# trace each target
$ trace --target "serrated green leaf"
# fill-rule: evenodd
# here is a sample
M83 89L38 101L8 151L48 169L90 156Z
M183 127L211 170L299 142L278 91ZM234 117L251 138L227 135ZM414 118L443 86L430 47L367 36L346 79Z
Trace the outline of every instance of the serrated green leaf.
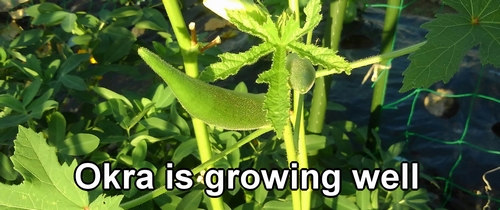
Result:
M267 114L266 118L271 122L277 134L277 138L281 138L288 119L289 119L289 111L291 107L290 102L290 87L288 83L289 75L289 71L285 68L286 58L286 51L283 47L278 47L273 54L273 61L271 69L260 74L257 83L266 83L270 85L264 101L264 109L267 110Z
M426 35L427 43L422 46L414 53L409 56L411 62L408 68L404 73L403 85L399 92L405 92L414 88L427 87L438 81L449 82L452 77L459 69L460 63L467 52L476 45L480 45L479 52L479 57L483 65L492 64L496 67L500 67L500 29L500 1L492 0L477 0L473 1L465 0L443 0L443 2L457 10L460 14L440 14L433 20L422 25L422 28L428 29L429 33Z
M229 18L229 22L233 24L241 31L250 34L259 38L274 45L282 45L281 40L279 36L277 27L270 17L269 13L263 14L257 12L249 14L248 12L244 12L237 10L227 10L227 14Z
M65 87L76 90L82 91L86 90L87 86L87 85L84 80L80 77L72 75L64 75L60 77L59 80Z
M288 18L283 29L282 40L283 44L285 45L300 38L310 31L314 29L320 22L323 16L320 14L321 6L321 0L310 0L304 10L305 15L306 13L306 21L303 27L300 29L300 23L293 18Z
M0 208L23 209L83 209L89 203L88 194L84 191L79 189L74 182L73 175L77 162L73 161L71 165L64 164L60 165L55 154L55 148L50 147L46 144L42 133L37 134L30 129L19 126L19 132L14 142L15 148L14 154L11 158L15 168L24 178L24 182L19 185L11 185L0 184L0 196L7 199L0 199Z
M86 133L79 133L74 135L73 135L66 139L61 143L57 145L58 151L60 153L74 156L90 154L92 152L97 148L100 142L99 138L94 135Z
M287 49L297 53L301 57L309 59L314 65L320 65L327 69L332 70L336 70L335 74L336 73L344 73L350 75L352 69L347 61L342 57L336 54L336 52L328 48L313 46L315 45L306 45L300 42L295 41L287 45Z
M235 54L233 53L224 53L217 56L222 60L219 62L212 64L200 74L199 79L207 82L211 82L215 81L219 79L225 79L230 76L236 74L243 66L248 65L254 64L256 62L262 57L272 52L274 49L273 45L267 42L265 42L251 48L247 51Z
M123 199L123 195L113 196L109 196L105 197L104 194L101 194L91 203L88 209L95 210L122 210L122 209L119 205L122 199Z
M308 31L312 30L319 24L322 19L321 10L321 1L319 0L310 0L304 9L304 12L306 16L306 21L303 27L302 28L301 36L308 32Z

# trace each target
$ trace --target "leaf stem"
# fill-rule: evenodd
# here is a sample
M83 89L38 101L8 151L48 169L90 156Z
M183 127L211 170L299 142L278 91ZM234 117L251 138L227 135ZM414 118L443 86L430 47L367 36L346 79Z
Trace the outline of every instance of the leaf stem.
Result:
M383 60L387 60L402 56L408 54L415 52L417 50L427 42L425 41L424 41L417 44L394 51L375 56L370 57L351 62L350 65L351 68L354 69L382 62ZM316 78L321 77L323 77L329 75L334 74L339 71L335 69L331 69L333 70L325 70L317 71L316 76Z

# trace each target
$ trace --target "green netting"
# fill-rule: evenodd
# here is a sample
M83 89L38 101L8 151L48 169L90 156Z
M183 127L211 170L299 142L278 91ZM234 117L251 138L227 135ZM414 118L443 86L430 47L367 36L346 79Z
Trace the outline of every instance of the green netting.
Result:
M474 149L486 154L500 155L500 151L487 148L489 143L487 142L482 145L470 143L466 137L469 131L472 117L475 113L473 108L477 100L484 99L495 103L500 104L500 100L496 98L486 95L480 93L479 89L485 70L484 65L479 72L479 78L472 92L464 94L445 94L439 93L433 90L424 88L416 89L409 94L393 102L387 103L383 105L383 110L397 109L399 105L408 100L412 101L408 115L407 128L405 132L405 137L406 145L415 139L410 137L415 137L429 141L436 142L440 144L451 145L458 148L459 153L454 164L449 171L447 177L438 176L432 177L436 180L444 181L444 197L446 198L442 204L443 208L449 201L453 194L453 189L457 189L474 197L486 199L486 203L481 207L484 209L490 209L490 203L495 202L500 203L500 199L494 197L490 194L493 190L490 185L491 181L495 180L491 174L487 179L485 174L500 170L500 168L495 168L485 172L482 177L484 184L484 191L486 195L475 192L452 181L460 165L464 163L464 156L463 152L464 148ZM433 93L444 97L457 98L469 98L469 105L462 133L458 139L454 140L449 140L439 139L426 135L425 133L412 131L410 128L413 122L414 117L418 100L423 93ZM365 4L366 7L396 8L400 10L399 13L401 15L402 10L406 8L418 0L413 0L408 3L404 4L402 0L400 7L395 7L384 4ZM444 5L442 3L438 13L441 13ZM381 75L389 71L382 69ZM375 80L372 87L379 80Z

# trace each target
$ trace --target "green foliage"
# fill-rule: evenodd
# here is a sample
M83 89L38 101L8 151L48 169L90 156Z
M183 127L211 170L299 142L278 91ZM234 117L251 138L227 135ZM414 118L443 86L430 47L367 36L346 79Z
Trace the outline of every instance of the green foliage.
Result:
M187 192L165 190L165 161L171 161L179 168L192 169L196 177L209 166L226 169L230 168L279 169L288 168L286 145L280 140L283 129L290 117L290 91L293 87L306 94L317 74L311 65L321 66L330 73L350 73L352 66L330 49L302 43L302 37L316 28L322 18L320 0L299 1L303 10L302 21L292 20L285 1L261 1L264 6L274 6L270 13L262 5L248 4L247 10L227 11L227 19L240 30L261 39L261 43L242 53L224 53L217 56L217 49L198 56L201 66L208 66L196 79L187 76L175 68L184 64L178 44L170 33L171 28L166 16L153 7L125 6L134 4L130 1L120 0L121 5L112 11L103 10L96 15L80 11L76 12L68 11L53 3L36 4L26 9L29 23L14 40L0 39L0 196L11 198L0 200L0 208L25 209L114 209L135 207L139 209L212 209L211 201L203 192L204 184L198 184ZM438 80L447 81L458 67L459 58L472 47L480 43L480 57L484 64L498 65L498 38L493 36L499 21L498 2L485 0L475 1L443 0L448 4L458 10L459 14L443 15L423 26L430 30L427 43L411 56L412 63L405 75L403 90L429 85ZM386 151L382 149L378 138L376 151L356 148L355 144L365 144L367 130L349 121L338 121L326 125L322 134L305 134L306 151L310 159L308 167L322 171L334 167L346 172L354 168L378 169L399 168L401 162L396 160L406 145L402 142L391 145ZM312 192L310 209L429 209L427 192L423 189L412 191L396 190L388 191L378 186L376 190L356 190L353 179L343 175L341 194L333 198L325 197L318 191ZM154 171L156 191L152 192L140 191L133 184L130 190L104 190L100 188L87 192L76 187L72 177L76 164L89 161L99 164L110 161L112 169L124 168L147 169ZM235 189L224 193L222 197L224 207L228 209L293 209L292 190L265 190L261 184L255 191L244 190L237 181ZM99 85L99 78L112 70L139 79L146 79L155 74L144 74L138 72L141 56L167 84L154 84L143 94L112 90ZM238 84L234 90L223 89L206 83L227 78L238 73L241 67L254 64L261 58L270 55L272 59L271 68L260 74L256 82L269 84L266 94L251 94L244 83ZM215 125L207 128L207 137L213 158L207 161L201 161L196 132L191 123L190 115ZM155 53L147 50L130 28L153 31L165 40L151 43ZM295 55L306 63L304 67L287 65L287 56ZM329 101L328 110L343 111L347 108ZM70 100L78 103L77 112L66 110ZM270 125L276 130L275 135L261 135L271 130ZM93 174L83 173L83 180L91 179ZM349 1L348 16L352 14L353 2ZM229 131L224 129L246 130L241 132ZM305 101L306 110L312 105ZM267 127L253 132L247 130ZM430 61L428 55L435 55ZM21 202L28 199L33 202Z
M15 142L15 150L14 154L11 158L15 170L19 172L24 178L24 182L19 185L7 185L0 182L0 196L7 199L0 200L0 207L8 209L56 209L60 208L69 209L122 209L118 206L123 196L106 197L102 194L96 199L90 202L88 192L79 189L75 183L73 177L74 171L77 165L77 161L72 161L69 165L64 163L60 166L56 154L56 149L47 145L41 133L37 134L30 129L19 126L19 131Z
M273 52L273 61L271 69L260 74L257 83L265 83L270 84L265 98L264 107L267 113L266 117L272 124L277 134L278 138L281 138L286 122L289 118L289 111L291 107L289 103L283 103L290 100L290 87L288 84L290 74L285 65L287 50L297 53L300 56L309 59L314 65L321 65L328 69L334 69L338 73L344 72L349 74L351 69L345 60L327 48L322 48L312 45L305 45L298 41L303 35L312 30L318 25L322 17L319 13L321 8L319 0L315 0L309 2L304 9L306 16L306 21L303 27L296 21L292 19L288 19L280 28L271 20L271 16L264 10L257 12L250 13L240 10L227 11L228 20L240 30L247 33L262 39L264 43L254 47L248 51L240 54L225 53L219 56L222 61L211 65L204 71L200 74L200 79L207 81L214 81L218 79L224 79L231 75L236 74L242 66L252 64L259 58L264 56L269 53ZM255 10L259 8L255 4ZM244 59L250 56L252 59Z
M436 19L422 25L422 27L428 29L429 33L426 36L428 42L408 58L412 60L409 67L404 73L403 85L400 91L404 92L414 88L427 87L440 80L447 83L459 69L460 63L467 52L473 47L479 45L479 57L483 65L490 64L500 68L500 60L498 56L500 53L500 38L496 34L500 34L499 26L500 14L498 11L500 8L500 2L493 0L479 0L475 1L461 0L443 0L443 2L457 10L459 14L438 14Z

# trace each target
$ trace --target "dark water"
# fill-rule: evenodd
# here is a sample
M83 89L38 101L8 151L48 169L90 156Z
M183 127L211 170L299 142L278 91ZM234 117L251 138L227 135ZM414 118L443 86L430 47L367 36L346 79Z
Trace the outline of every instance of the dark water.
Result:
M458 113L450 119L444 119L433 116L425 109L423 101L428 92L423 91L403 101L397 102L414 91L403 93L398 92L402 85L402 74L411 61L405 56L392 60L392 67L390 71L386 94L385 104L396 102L394 109L384 109L380 133L384 147L397 142L406 140L405 131L419 134L408 137L407 152L401 155L410 160L416 160L420 162L428 174L448 178L451 174L451 181L471 191L480 190L484 196L484 183L481 177L485 172L500 166L500 137L494 134L491 129L494 124L500 121L500 104L493 101L481 98L465 97L457 98L459 105ZM369 67L353 70L351 76L341 75L335 75L334 79L336 83L331 89L330 100L340 103L347 107L347 111L330 113L329 120L350 120L360 125L367 125L369 118L369 109L371 101L372 90L370 81L361 86L361 82ZM477 93L494 98L500 99L500 70L490 66L482 66L478 57L478 52L477 48L470 51L462 61L459 71L448 84L438 83L429 88L431 89L444 88L452 90L455 94L463 94L474 93L477 87ZM384 17L383 10L370 9L363 15L365 19L362 26L345 27L345 36L352 34L363 34L371 38L375 44L369 49L362 49L340 50L340 54L345 55L350 61L378 54L380 45L380 37L374 34L381 34ZM415 16L402 16L398 26L395 50L423 41L427 31L419 26L431 19ZM498 200L500 197L500 170L486 175ZM457 161L461 154L461 161L450 175L450 171ZM460 144L451 144L460 139L464 141ZM475 200L472 196L466 195L466 199ZM440 140L438 142L425 139L430 138ZM412 105L417 97L413 111ZM496 154L483 151L489 150ZM411 112L413 116L409 122Z

